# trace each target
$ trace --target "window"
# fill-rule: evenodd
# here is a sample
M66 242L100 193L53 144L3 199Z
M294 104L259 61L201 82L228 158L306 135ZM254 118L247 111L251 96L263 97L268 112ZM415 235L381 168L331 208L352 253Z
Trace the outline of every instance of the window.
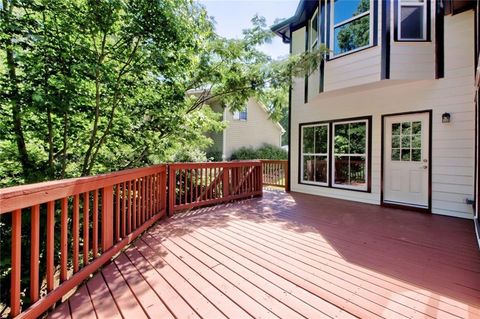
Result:
M236 120L243 121L247 121L247 107L245 107L244 110L240 111L235 111L233 114L233 119Z
M373 25L371 17L371 0L333 0L334 3L332 13L333 17L332 36L331 48L333 48L333 55L339 55L366 47L372 44L372 33Z
M299 183L320 186L370 192L370 169L371 165L369 140L371 136L371 117L348 120L339 120L310 124L300 124L300 130ZM417 147L412 145L418 134L411 131L409 137L412 142L411 152ZM417 123L415 132L419 130ZM408 123L413 127L414 123Z
M328 185L328 152L329 130L329 124L320 124L318 125L311 125L302 127L301 136L302 140L301 177L302 182L324 185Z
M415 41L420 40L427 40L427 0L398 0L398 6L397 15L398 40L404 40L408 41L411 40Z
M367 190L367 140L368 124L366 120L361 121L337 123L333 124L334 135L333 138L333 171L333 185L340 187Z
M310 49L312 52L315 48L318 42L318 29L319 25L318 18L318 8L317 8L314 13L310 21L310 31L311 29L310 36Z
M392 123L391 160L394 161L407 161L420 162L422 156L421 152L422 148L422 122L418 121L408 122Z

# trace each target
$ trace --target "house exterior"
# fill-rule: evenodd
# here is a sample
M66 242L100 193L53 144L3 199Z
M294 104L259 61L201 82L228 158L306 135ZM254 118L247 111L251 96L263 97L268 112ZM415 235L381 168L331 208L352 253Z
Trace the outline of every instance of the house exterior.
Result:
M306 76L294 79L290 94L290 129L289 133L291 185L293 191L458 217L473 219L478 216L477 137L478 110L475 80L478 52L478 1L346 0L330 0L306 1L302 0L292 17L273 26L272 30L290 44L290 53L296 54L311 50L323 42L330 49L318 69Z
M222 119L226 124L226 128L221 132L212 132L207 135L213 139L214 143L210 148L210 153L220 153L223 160L229 159L234 151L242 147L250 147L257 148L265 144L269 144L281 147L281 138L285 131L279 123L271 119L265 106L251 97L247 103L244 110L239 112L232 112L217 102L211 106L214 111L222 114Z

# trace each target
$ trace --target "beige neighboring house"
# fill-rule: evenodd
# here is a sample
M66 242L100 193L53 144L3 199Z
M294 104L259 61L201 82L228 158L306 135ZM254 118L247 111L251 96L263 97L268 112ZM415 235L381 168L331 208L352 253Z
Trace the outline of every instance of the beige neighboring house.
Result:
M215 141L209 151L220 153L223 160L228 160L234 151L242 147L251 147L256 148L266 144L270 144L280 147L282 136L285 131L279 123L270 119L268 111L264 105L250 97L244 110L240 112L232 112L217 102L210 107L216 112L222 113L222 119L226 124L226 128L221 132L214 132L207 134Z

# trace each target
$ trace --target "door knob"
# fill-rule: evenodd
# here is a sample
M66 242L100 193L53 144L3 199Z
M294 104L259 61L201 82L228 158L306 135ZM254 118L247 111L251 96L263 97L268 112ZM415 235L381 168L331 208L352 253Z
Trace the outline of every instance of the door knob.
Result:
M420 168L426 169L429 167L426 165L421 166Z

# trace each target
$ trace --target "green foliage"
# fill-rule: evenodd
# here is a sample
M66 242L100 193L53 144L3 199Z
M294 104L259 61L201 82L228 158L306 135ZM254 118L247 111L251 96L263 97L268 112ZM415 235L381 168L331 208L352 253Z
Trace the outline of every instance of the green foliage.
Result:
M245 160L260 159L283 160L287 160L287 151L277 146L269 144L263 144L262 146L256 149L252 147L243 147L233 152L231 156L231 160Z
M324 48L275 62L256 48L274 37L262 17L253 17L253 28L244 31L243 39L224 39L215 33L213 23L202 6L190 0L2 0L0 7L0 131L0 187L49 180L89 175L169 161L195 161L206 160L205 150L213 143L204 133L223 129L221 119L207 106L215 99L235 110L241 109L249 97L255 97L267 105L274 119L280 119L287 104L287 91L293 76L313 70L321 60ZM9 214L3 214L0 219L0 286L8 287L10 245L8 241L10 229ZM0 289L0 303L8 299L9 289ZM22 233L29 233L29 214L25 212L24 228ZM199 95L187 94L192 89L203 90ZM41 248L41 265L45 264L45 250ZM22 251L28 252L28 240L24 240ZM274 151L266 151L261 157L274 156ZM28 278L28 267L24 267L22 277ZM22 260L28 260L28 255L22 255Z
M206 152L206 156L208 161L218 162L223 160L223 155L222 151L216 148L212 149L210 149Z

